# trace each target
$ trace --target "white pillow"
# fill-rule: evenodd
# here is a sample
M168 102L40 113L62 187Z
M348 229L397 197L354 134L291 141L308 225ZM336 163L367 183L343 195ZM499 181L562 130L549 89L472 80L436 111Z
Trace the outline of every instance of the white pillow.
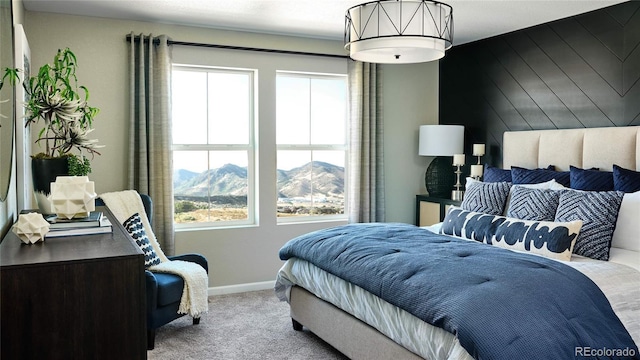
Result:
M517 184L512 186L509 193L503 215L504 217L508 213L510 200L511 198L511 194L515 186L521 186L525 188L534 189L545 189L558 190L569 189L562 185L558 183L554 178L550 180L542 183L532 184Z
M640 252L640 191L632 193L626 193L623 198L618 215L616 226L613 234L611 246L614 247Z

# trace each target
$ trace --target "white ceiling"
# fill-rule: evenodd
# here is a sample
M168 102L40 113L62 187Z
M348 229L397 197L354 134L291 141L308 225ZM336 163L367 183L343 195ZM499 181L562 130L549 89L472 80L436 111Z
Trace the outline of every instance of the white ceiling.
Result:
M350 7L370 0L184 0L23 0L25 8L30 11L37 11L163 23L288 35L339 40L343 39L345 11ZM460 44L575 15L623 2L622 0L443 0L453 7L454 21L454 44Z

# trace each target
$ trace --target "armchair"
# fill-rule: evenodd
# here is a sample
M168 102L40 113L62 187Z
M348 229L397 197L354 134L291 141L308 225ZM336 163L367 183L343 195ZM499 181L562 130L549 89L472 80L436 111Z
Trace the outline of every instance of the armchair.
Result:
M147 349L152 350L155 345L155 337L156 329L172 321L185 315L186 314L179 314L178 310L184 287L184 280L178 275L166 273L155 273L145 269L146 301L147 333ZM200 265L208 272L208 264L206 258L199 254L181 254L183 255L168 256L168 260L180 260L194 262ZM153 213L152 200L147 194L140 194L141 199L149 222L151 225ZM96 201L96 205L104 207L104 203L99 197ZM200 323L200 318L193 318L193 324L196 325Z

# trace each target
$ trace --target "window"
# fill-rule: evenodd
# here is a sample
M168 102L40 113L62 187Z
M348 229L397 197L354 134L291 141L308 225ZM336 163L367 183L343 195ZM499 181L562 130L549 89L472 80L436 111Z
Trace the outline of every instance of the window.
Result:
M254 222L254 125L254 71L250 70L184 66L174 65L172 75L172 108L173 154L175 222L181 227L247 224Z
M345 218L345 165L347 158L347 104L346 75L330 75L278 72L276 82L277 200L277 215L280 222L316 219Z

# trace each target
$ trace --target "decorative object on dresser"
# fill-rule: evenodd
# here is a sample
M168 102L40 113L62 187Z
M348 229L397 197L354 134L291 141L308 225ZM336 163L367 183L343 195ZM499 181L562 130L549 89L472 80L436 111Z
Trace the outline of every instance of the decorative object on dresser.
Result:
M451 199L457 201L462 201L464 191L460 190L461 186L460 180L460 176L462 172L461 170L461 166L465 165L465 154L454 154L453 159L453 164L456 168L455 175L456 173L456 179L455 190L453 190L451 195Z
M51 184L51 195L50 195L53 212L61 218L71 219L74 218L84 218L88 217L90 212L95 210L95 200L96 196L94 182L89 180L88 176L58 176L55 182Z
M114 224L114 233L86 236L57 238L29 246L21 244L14 233L8 233L0 245L0 281L2 285L0 328L2 342L0 357L4 359L146 359L145 318L145 284L144 261L142 252L125 233L121 225ZM97 208L113 221L113 216L107 208Z
M36 212L20 214L16 223L12 228L13 233L23 242L26 244L33 244L41 240L44 240L45 235L49 232L50 225L42 216L42 215Z
M452 161L452 155L463 153L464 133L464 127L457 125L422 125L419 129L419 155L424 156L436 156L429 165L425 174L425 186L430 196L441 198L449 198L455 182L455 175L451 167Z
M364 3L350 8L346 11L345 28L345 47L350 53L350 57L354 60L365 62L399 64L425 62L437 60L445 56L445 51L452 47L453 33L453 25L452 6L436 1L424 0L379 0Z
M105 218L100 220L99 225L93 226L68 227L64 228L59 228L55 229L51 228L49 232L46 234L46 238L54 238L72 236L85 235L102 234L111 233L113 228L111 222Z

